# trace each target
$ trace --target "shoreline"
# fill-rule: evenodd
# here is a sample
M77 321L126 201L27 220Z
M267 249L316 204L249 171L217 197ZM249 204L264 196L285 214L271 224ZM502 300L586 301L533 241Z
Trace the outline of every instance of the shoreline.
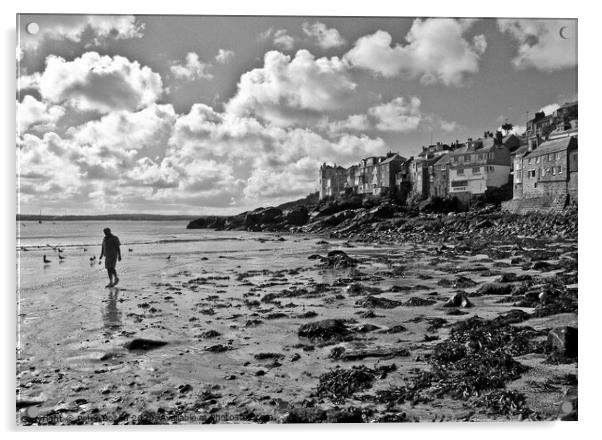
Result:
M323 235L299 235L277 232L272 239L310 244L318 256L301 255L294 266L279 264L276 256L270 269L260 258L255 269L225 265L218 257L206 274L194 274L186 265L153 281L152 277L132 290L128 288L106 299L105 326L119 313L119 324L100 347L74 344L77 369L61 367L59 384L68 391L63 399L53 400L46 390L44 402L37 402L27 387L22 389L17 415L19 424L76 424L100 418L99 423L200 423L237 422L272 423L467 420L551 420L563 415L557 405L576 386L577 357L558 357L558 350L547 343L549 330L567 325L577 327L576 293L577 271L576 240L550 238L533 248L517 246L514 239L483 244L412 242L383 244L340 239L333 241ZM507 364L511 367L495 384L483 384L481 378L492 374L476 370L472 387L461 389L455 370L501 355L491 347L481 352L469 351L457 360L448 357L483 330L503 341L498 350L513 349ZM21 359L18 383L29 384L31 374L57 376L37 363ZM125 348L137 339L166 342L165 346L140 350ZM83 368L89 376L85 381L86 402L78 400L77 370ZM113 379L113 372L131 378L129 385ZM457 308L444 305L457 296ZM517 327L534 327L517 333ZM46 421L27 414L46 416ZM486 321L475 321L475 314Z

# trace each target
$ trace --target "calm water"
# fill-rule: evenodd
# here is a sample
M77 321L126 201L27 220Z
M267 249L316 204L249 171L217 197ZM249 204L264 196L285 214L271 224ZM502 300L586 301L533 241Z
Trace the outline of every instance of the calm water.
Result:
M123 261L118 264L118 273L131 274L130 278L144 277L149 273L176 268L200 260L204 256L224 267L234 260L260 257L268 267L287 255L298 255L310 251L310 243L300 239L277 242L274 235L233 231L187 230L185 221L58 221L53 222L18 222L17 227L17 251L18 261L17 274L20 288L23 293L45 287L67 287L74 284L85 285L86 280L104 280L104 266L90 260L94 255L98 260L103 234L102 229L107 226L120 238ZM51 262L46 264L42 261L45 254ZM61 261L56 247L63 249Z

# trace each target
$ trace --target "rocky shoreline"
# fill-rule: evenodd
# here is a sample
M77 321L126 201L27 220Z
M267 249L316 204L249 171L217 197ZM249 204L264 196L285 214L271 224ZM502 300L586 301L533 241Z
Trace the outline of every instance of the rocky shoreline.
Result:
M195 305L177 311L185 331L197 335L190 348L177 354L184 357L198 349L218 364L222 379L173 383L165 379L160 390L148 391L142 378L100 390L98 397L42 409L43 419L28 416L28 408L40 404L26 398L27 388L16 404L21 424L79 424L100 416L99 423L130 424L181 423L301 423L526 420L577 420L577 363L578 270L576 210L556 214L520 216L504 213L491 206L459 213L410 212L386 202L357 208L327 205L316 211L294 207L294 214L273 208L243 215L242 226L226 219L197 221L192 227L209 226L255 229L291 234L273 235L273 241L312 240L319 251L307 256L306 264L284 269L263 268L195 278L185 274L155 285L155 293L128 300L140 325L164 325L161 309L189 294ZM176 348L170 340L141 338L136 330L120 334L121 350L135 360ZM106 368L119 363L120 356L107 357ZM307 214L304 224L293 225L301 212ZM21 382L31 373L23 364ZM242 293L240 297L231 294L238 288Z

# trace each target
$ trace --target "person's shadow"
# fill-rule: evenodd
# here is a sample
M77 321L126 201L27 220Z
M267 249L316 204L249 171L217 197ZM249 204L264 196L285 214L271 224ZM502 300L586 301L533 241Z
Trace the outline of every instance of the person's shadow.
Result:
M119 288L109 288L109 294L107 304L105 310L103 314L104 334L107 337L111 337L117 332L121 329L122 325L121 318L121 313L117 307L117 303L119 291Z

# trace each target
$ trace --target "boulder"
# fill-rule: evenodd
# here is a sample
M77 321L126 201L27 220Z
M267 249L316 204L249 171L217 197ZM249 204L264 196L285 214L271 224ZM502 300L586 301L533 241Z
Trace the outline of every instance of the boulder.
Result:
M448 299L444 305L444 307L457 307L468 308L473 306L473 305L469 299L467 298L465 294L461 293L457 293L452 296L452 297Z
M549 347L556 353L560 355L573 358L578 356L578 330L576 327L566 326L561 327L556 327L549 332L547 342Z

